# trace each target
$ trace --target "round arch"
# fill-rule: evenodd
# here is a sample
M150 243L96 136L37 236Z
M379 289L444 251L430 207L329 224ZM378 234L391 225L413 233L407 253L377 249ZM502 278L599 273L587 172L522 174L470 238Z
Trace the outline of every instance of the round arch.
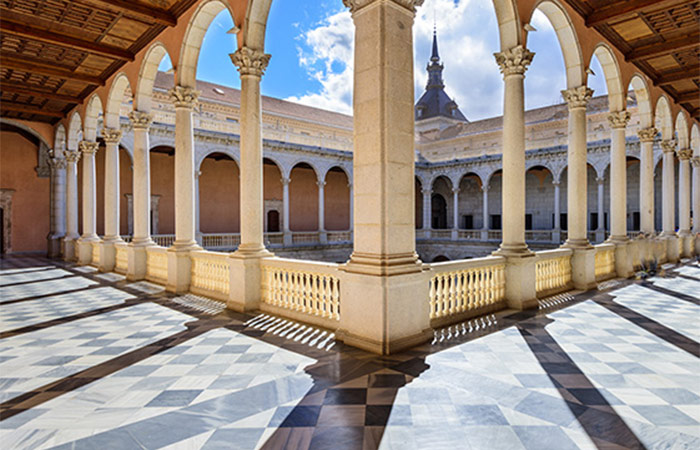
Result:
M198 156L195 162L195 167L197 171L201 170L201 166L205 159L215 154L220 154L224 155L228 157L235 162L238 167L240 167L240 162L237 155L233 152L227 148L213 148Z
M632 89L635 95L637 107L637 112L640 116L640 125L645 129L654 125L650 93L646 80L639 73L632 76L629 85L628 90Z
M670 104L666 96L662 95L658 100L656 104L654 117L655 119L655 126L661 133L662 139L667 140L673 138L673 121L671 111Z
M167 56L172 62L172 60L164 44L160 42L154 42L148 50L143 60L140 70L137 83L136 90L134 94L134 109L146 113L150 113L152 109L152 98L153 88L160 63Z
M95 142L97 134L97 127L99 118L103 115L103 107L102 102L97 94L93 94L90 98L85 109L84 130L83 135L86 140Z
M105 109L104 126L110 128L119 129L120 125L120 112L124 97L127 92L132 92L130 83L128 77L122 72L115 77L110 88L109 94L107 98L107 104Z
M67 140L67 146L68 150L74 151L78 149L78 144L82 138L82 119L79 113L76 110L71 116L69 122Z
M684 149L689 147L690 143L688 120L684 112L682 110L676 115L675 126L675 133L677 137L678 141L679 149Z
M325 172L324 179L325 183L324 190L324 225L326 230L333 231L342 231L350 229L350 211L352 199L350 197L350 178L345 168L339 165L334 165Z
M240 168L238 162L227 152L216 150L208 153L201 161L198 170L199 174L198 181L199 231L203 233L235 233L240 231Z
M292 165L288 177L290 181L289 186L289 227L291 231L317 231L319 227L318 217L319 219L318 170L306 161L299 161Z
M605 78L608 94L608 103L609 111L614 112L623 111L626 107L626 95L623 91L621 75L618 62L613 52L607 44L603 43L599 43L595 48L591 59L595 56L598 60L603 70L603 74Z
M53 151L55 156L62 157L62 153L66 148L66 130L63 124L59 124L56 128L55 134Z

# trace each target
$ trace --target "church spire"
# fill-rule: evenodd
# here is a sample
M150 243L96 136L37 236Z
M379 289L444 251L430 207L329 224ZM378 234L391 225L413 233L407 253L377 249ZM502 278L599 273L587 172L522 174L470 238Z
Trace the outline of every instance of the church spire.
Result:
M434 25L433 41L432 46L432 54L430 60L433 62L439 62L440 59L438 51L437 36L436 25Z
M428 75L428 80L426 89L437 88L444 89L444 83L442 77L442 73L444 66L440 63L440 59L438 50L436 25L434 25L432 52L430 62L427 67Z

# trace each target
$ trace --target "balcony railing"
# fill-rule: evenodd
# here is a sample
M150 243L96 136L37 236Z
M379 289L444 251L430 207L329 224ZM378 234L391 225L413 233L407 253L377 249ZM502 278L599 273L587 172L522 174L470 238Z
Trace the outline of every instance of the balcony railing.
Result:
M343 243L352 242L352 235L351 231L327 231L327 241L330 243Z
M151 236L152 240L160 247L170 247L174 243L175 239L175 234L158 234Z
M240 245L240 234L226 233L209 233L202 235L202 247L214 250L232 250Z
M553 250L537 252L536 271L536 294L540 298L566 291L572 287L572 273L571 262L572 250L568 249L558 249Z
M228 300L230 289L230 274L228 254L224 253L205 251L195 251L190 254L191 260L191 283L190 290L197 294L204 295L224 301Z
M505 258L492 256L484 258L430 264L431 274L429 290L430 317L432 326L442 326L471 317L500 309L504 306L505 284Z
M122 274L126 274L128 270L128 249L127 245L123 244L119 244L115 246L115 272Z
M320 232L292 232L292 244L315 244L320 242Z
M615 264L615 246L612 244L600 244L595 246L595 273L596 281L603 281L614 277L616 273Z
M147 263L146 268L146 280L165 285L168 280L168 268L167 249L163 247L153 246L146 249L146 259Z

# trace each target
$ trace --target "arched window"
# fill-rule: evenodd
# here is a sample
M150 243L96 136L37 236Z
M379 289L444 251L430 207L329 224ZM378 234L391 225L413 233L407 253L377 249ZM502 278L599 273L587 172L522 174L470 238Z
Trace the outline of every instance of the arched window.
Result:
M280 218L278 210L270 210L267 214L267 232L280 232Z
M431 199L432 207L432 221L431 219L433 229L447 229L447 205L445 200L443 196L439 194L433 194Z

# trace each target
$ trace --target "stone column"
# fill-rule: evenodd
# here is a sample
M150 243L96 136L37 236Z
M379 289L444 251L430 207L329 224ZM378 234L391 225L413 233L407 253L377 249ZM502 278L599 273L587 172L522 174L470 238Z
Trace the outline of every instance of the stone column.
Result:
M432 227L431 218L432 215L431 210L431 203L432 189L422 189L423 199L423 235L426 239L430 237L430 232Z
M598 218L596 226L596 241L602 242L605 238L604 194L605 181L604 177L596 177L597 185L597 212Z
M353 172L355 214L354 219L354 249L349 262L345 265L341 285L341 320L335 336L348 344L385 355L426 341L432 338L428 306L428 280L415 250L414 177L414 129L413 24L416 6L422 4L422 0L344 0L344 4L350 8L355 28L353 101L354 105L354 135Z
M289 190L290 178L282 178L281 181L283 188L283 242L285 246L292 245L292 236L290 228L290 205Z
M554 188L554 227L552 238L552 242L559 243L561 240L561 224L560 201L560 180L557 179L552 181Z
M200 214L201 202L199 186L199 180L202 174L202 171L196 171L195 174L195 240L201 247L203 240L200 223Z
M690 196L691 192L690 179L690 160L692 156L692 150L688 148L676 150L679 161L679 201L679 237L681 240L683 258L692 256L693 248L690 229Z
M692 204L693 226L692 232L693 238L693 250L697 256L700 252L700 156L696 156L691 159L692 168Z
M568 153L567 196L568 238L564 247L573 249L574 253L572 257L572 277L575 288L587 290L596 286L595 273L595 251L588 240L587 235L587 153L586 106L593 93L586 85L562 91L562 95L567 102L569 109L568 129L569 134Z
M488 201L489 185L485 184L481 186L482 192L482 222L481 241L488 241L489 221L489 206Z
M615 245L615 260L617 276L627 278L633 274L633 266L630 252L629 239L627 235L627 182L626 173L627 169L626 154L626 143L625 130L631 116L627 111L609 113L608 120L612 129L611 133L610 170L610 218L611 222L609 242Z
M272 255L264 248L263 237L263 176L262 121L260 81L271 56L259 50L243 47L231 55L232 62L239 70L241 81L240 131L240 178L241 242L236 252L231 255L231 286L237 286L231 292L228 302L228 307L237 311L257 310L260 301L261 285L260 259Z
M63 256L66 261L73 261L77 259L76 242L79 237L78 230L78 198L77 175L77 166L81 153L78 151L65 150L64 155L67 163L66 178L66 235L62 243Z
M140 280L145 278L147 266L147 248L154 245L151 236L151 202L149 129L153 119L152 115L141 111L132 111L129 116L133 130L134 141L133 148L133 232L132 242L128 244L128 260L127 279L132 280Z
M98 142L80 141L79 148L83 155L82 169L83 177L82 176L83 192L82 198L83 208L82 212L83 220L83 232L78 242L78 259L80 264L89 264L93 262L93 243L100 240L96 233L96 224L95 226L96 212L95 167L95 154L99 146Z
M61 254L61 242L66 234L66 171L68 164L62 153L53 156L49 159L49 163L51 170L51 230L48 237L48 258L58 258Z
M662 191L662 238L666 241L667 255L667 259L671 262L677 262L680 255L677 235L675 231L675 153L677 142L675 139L661 141L661 145L663 152L663 168Z
M318 223L319 239L322 244L327 242L327 236L325 228L325 188L326 182L321 180L317 180L318 192Z
M116 262L116 244L123 242L119 233L120 218L119 209L120 202L119 191L120 193L119 184L120 180L119 173L119 144L122 134L121 130L110 128L104 128L102 133L105 144L105 163L104 192L104 221L105 233L102 241L100 244L100 253L99 270L105 272L109 272L113 270Z
M460 188L452 188L453 196L453 224L451 236L452 240L456 240L458 238L459 224L459 196Z
M640 219L641 231L649 238L655 233L654 222L654 180L653 142L658 132L654 127L649 127L638 131L640 144Z
M352 231L353 229L354 214L353 201L352 202L353 196L353 187L352 183L348 183L349 195L349 230Z
M499 249L494 254L506 257L506 297L509 307L516 309L532 308L537 306L535 286L535 254L529 250L525 241L525 198L526 192L524 98L524 75L535 54L520 45L508 50L494 54L504 78L503 152L502 201L502 242Z
M195 240L195 182L194 149L193 113L197 104L199 92L191 88L180 86L176 86L170 90L170 95L175 107L176 116L175 133L175 242L168 250L168 281L166 289L171 292L179 293L188 292L191 274L191 261L189 255L191 251L200 249Z

